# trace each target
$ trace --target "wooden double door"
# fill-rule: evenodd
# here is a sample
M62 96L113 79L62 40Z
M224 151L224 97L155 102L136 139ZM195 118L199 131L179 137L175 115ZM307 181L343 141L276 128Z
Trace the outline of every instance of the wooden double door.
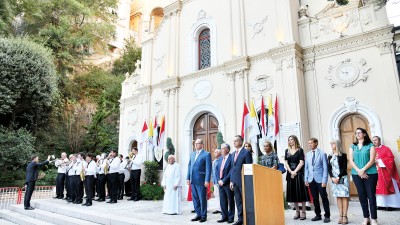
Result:
M218 144L217 140L218 126L219 125L218 121L214 115L210 113L205 113L200 116L199 116L194 125L193 132L193 140L200 139L202 139L204 144L203 143L203 148L207 151L211 153L212 159L214 159L213 151L217 148Z
M355 142L355 132L357 128L365 128L372 139L369 124L366 118L358 114L352 114L347 116L342 120L342 121L340 125L340 132L342 147L343 147L346 154L348 155L349 150L351 145ZM350 177L351 177L351 171L352 167L348 161L348 166L347 168L349 177L350 185L350 196L354 197L358 196L358 194L355 186L354 183Z

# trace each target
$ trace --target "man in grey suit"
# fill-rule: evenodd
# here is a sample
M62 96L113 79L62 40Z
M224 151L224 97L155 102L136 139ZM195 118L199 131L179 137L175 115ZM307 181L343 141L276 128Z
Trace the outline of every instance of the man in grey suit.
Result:
M308 144L311 150L306 154L305 165L305 185L310 187L311 192L315 209L316 216L310 220L315 221L322 220L321 214L321 210L319 200L319 194L321 197L325 213L324 223L330 222L330 214L329 201L327 196L326 187L328 179L328 163L327 156L325 152L317 148L318 144L318 140L315 138L309 138Z

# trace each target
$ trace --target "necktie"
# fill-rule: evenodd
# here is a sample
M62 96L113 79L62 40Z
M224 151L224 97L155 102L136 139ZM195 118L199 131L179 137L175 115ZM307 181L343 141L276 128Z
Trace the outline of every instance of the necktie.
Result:
M200 151L196 150L196 152L195 161L196 161Z
M234 161L236 162L238 156L239 150L236 150Z
M223 175L223 171L226 159L226 157L224 157L221 165L220 172L220 179L222 179Z
M313 149L312 154L312 164L314 167L315 161L315 152Z

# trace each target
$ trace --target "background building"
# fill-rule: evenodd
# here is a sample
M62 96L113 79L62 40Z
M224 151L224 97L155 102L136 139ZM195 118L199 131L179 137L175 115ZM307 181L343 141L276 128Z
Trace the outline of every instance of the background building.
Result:
M325 152L330 153L329 143L331 139L340 139L347 150L354 139L354 132L357 127L365 127L372 136L377 135L382 137L383 143L392 149L396 157L396 162L400 165L397 143L400 135L398 127L400 123L400 87L395 55L393 26L389 22L385 7L380 1L368 1L350 0L348 5L341 6L332 1L314 0L291 1L255 0L250 4L242 0L180 0L170 1L132 1L130 25L142 47L141 67L132 74L128 74L122 85L119 149L120 153L127 154L131 147L141 142L141 132L144 121L152 121L156 115L158 121L165 115L165 134L174 141L178 161L182 167L182 174L186 174L193 139L202 138L208 151L216 148L216 135L219 130L230 145L234 136L240 133L244 101L254 100L256 108L260 109L261 97L278 98L280 132L278 138L278 153L282 161L287 142L287 135L294 134L298 136L304 149L308 149L306 142L311 137L316 137L320 142L320 146ZM150 160L154 159L153 149L145 149L141 151ZM357 194L353 184L350 192L353 196Z

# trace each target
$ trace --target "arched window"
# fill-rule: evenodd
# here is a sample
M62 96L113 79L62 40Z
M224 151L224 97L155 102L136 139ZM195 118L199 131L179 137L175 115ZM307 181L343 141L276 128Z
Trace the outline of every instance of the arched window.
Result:
M151 16L150 26L150 30L151 32L155 32L158 27L159 26L164 15L163 8L158 7L158 8L153 9L150 16Z
M207 28L200 32L198 40L198 54L199 52L198 61L198 68L199 70L210 67L211 65L211 48L210 33L210 29Z

